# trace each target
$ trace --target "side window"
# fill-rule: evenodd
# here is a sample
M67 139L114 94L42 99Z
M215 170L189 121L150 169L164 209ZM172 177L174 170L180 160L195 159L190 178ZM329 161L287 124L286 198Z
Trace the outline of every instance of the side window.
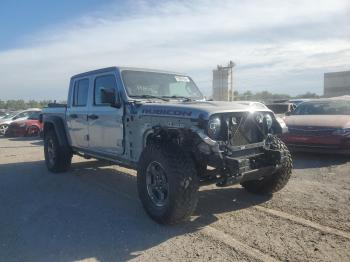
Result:
M74 95L73 106L86 106L87 104L88 93L89 85L89 80L87 79L83 79L75 82L74 91Z
M116 80L114 75L103 75L105 76L96 77L95 81L94 92L94 104L97 105L109 105L115 103L117 96L117 89Z
M29 119L34 120L39 120L39 117L41 112L39 111L32 111L34 112L30 112L29 117Z
M26 117L28 116L28 112L24 112L17 115L18 116L13 117L13 120L21 118Z

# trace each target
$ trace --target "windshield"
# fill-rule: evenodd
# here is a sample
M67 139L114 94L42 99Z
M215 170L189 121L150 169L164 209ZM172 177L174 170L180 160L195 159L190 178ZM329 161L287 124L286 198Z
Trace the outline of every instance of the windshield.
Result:
M332 100L330 101L306 102L305 102L301 104L294 110L293 115L350 115L350 101L342 100Z
M285 113L289 111L289 105L287 104L271 104L273 105L268 105L266 106L276 114L281 114Z
M133 97L138 97L181 98L187 98L195 100L200 100L204 98L201 93L195 84L192 79L186 76L162 73L139 71L124 70L122 73L122 77L128 96Z

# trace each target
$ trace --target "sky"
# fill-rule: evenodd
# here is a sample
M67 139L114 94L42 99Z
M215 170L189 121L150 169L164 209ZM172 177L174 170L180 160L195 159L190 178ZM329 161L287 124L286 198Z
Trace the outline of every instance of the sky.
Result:
M0 100L15 99L40 99L62 100L66 99L70 75L107 66L130 66L159 69L184 73L191 76L205 95L210 96L212 85L212 71L219 64L225 65L232 59L236 64L234 71L234 89L243 92L249 90L254 92L266 90L272 92L294 95L309 92L323 94L323 73L350 70L350 0L292 0L288 1L268 0L222 0L218 1L202 0L187 1L183 0L166 1L142 0L129 1L101 0L48 1L40 0L1 0L0 5Z

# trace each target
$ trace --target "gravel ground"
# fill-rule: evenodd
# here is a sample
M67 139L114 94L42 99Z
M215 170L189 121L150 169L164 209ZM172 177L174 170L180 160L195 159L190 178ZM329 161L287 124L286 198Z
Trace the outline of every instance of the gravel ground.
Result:
M153 261L344 261L350 261L350 165L347 157L324 155L294 154L294 169L292 177L286 188L272 197L262 197L247 193L239 186L220 188L209 186L201 188L199 205L190 222L174 226L161 226L151 221L145 213L137 196L135 171L108 165L102 162L74 157L71 171L61 174L52 174L47 171L43 159L42 141L27 138L0 139L0 255L1 261Z

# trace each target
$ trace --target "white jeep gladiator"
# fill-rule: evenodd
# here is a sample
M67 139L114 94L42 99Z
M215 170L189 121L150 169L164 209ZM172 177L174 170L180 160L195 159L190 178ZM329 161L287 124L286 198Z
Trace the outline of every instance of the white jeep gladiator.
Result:
M283 188L289 180L292 168L291 156L287 148L277 136L287 130L283 121L275 117L272 111L260 103L240 101L232 102L206 101L194 82L188 75L154 70L118 67L111 67L74 75L70 81L67 105L52 104L43 110L42 121L44 125L44 148L46 165L51 172L63 172L69 169L73 154L105 160L133 169L137 169L137 183L139 196L146 211L156 222L167 224L177 223L189 217L195 209L198 201L198 192L199 186L213 183L221 187L240 183L248 191L260 194L271 194Z

